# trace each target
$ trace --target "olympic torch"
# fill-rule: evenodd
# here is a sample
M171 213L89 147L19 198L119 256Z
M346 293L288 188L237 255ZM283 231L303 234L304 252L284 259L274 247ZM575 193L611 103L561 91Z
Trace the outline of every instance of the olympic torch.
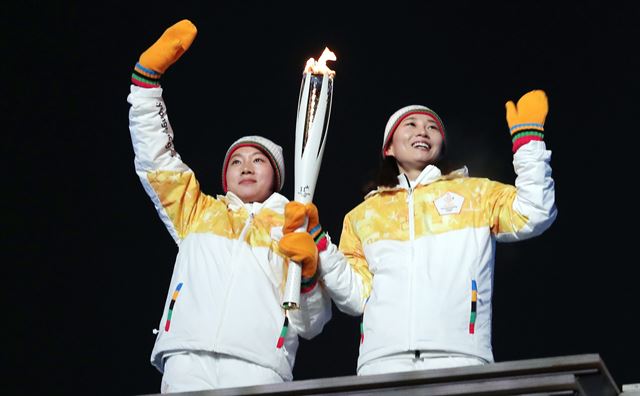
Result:
M331 109L334 71L328 68L326 61L336 61L335 54L326 48L316 63L313 57L307 61L303 74L297 111L295 143L295 175L294 187L295 201L305 204L312 201L326 141ZM299 308L301 277L301 267L297 262L289 265L282 306L286 310ZM306 220L305 225L295 232L306 232Z

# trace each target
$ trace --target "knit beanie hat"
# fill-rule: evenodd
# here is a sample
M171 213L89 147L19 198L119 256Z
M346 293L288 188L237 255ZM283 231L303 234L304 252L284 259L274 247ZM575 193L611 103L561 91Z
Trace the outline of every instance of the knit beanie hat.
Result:
M403 120L411 115L418 114L424 114L432 118L438 125L443 139L442 154L444 154L445 142L446 142L444 124L438 115L432 110L427 107L420 105L411 105L402 108L395 112L389 119L385 128L382 149L382 155L385 159L385 150L388 146L398 126Z
M268 157L274 171L276 191L280 191L284 184L285 168L282 147L268 139L260 136L252 135L254 136L246 136L239 139L230 146L224 158L222 173L222 181L223 191L227 193L227 185L226 174L230 159L233 153L238 149L242 147L255 147L264 153Z

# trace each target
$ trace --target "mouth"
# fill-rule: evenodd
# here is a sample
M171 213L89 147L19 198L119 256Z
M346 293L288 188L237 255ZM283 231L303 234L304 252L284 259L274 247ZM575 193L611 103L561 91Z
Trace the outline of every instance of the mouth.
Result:
M250 179L243 179L245 180L241 180L238 184L243 185L256 183L256 180Z
M411 147L421 150L428 151L431 149L431 145L428 143L423 141L420 141L412 143Z

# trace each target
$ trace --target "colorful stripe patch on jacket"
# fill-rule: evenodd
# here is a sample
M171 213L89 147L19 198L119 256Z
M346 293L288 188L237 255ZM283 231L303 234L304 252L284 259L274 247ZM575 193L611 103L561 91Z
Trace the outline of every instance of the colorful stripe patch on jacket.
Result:
M277 349L278 349L282 348L288 329L288 318L289 317L285 316L285 320L281 331L280 337L278 338L277 345Z
M477 285L475 280L472 280L471 303L471 310L469 328L469 332L470 334L474 334L475 330L475 325L477 309Z
M183 283L179 283L177 286L175 291L174 291L167 315L167 319L165 327L165 331L168 332L170 328L171 320L174 306L177 299L180 291L183 285Z

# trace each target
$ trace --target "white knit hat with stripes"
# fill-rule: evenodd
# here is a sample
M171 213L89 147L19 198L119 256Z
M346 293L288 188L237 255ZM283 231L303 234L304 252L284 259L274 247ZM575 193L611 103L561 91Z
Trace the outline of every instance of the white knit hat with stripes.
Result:
M415 114L425 114L435 120L439 127L443 140L443 151L445 147L446 136L443 122L437 114L432 110L425 106L419 105L410 105L397 110L389 119L385 128L382 149L382 154L383 158L386 157L385 152L390 143L394 133L400 123L409 116Z
M230 158L234 151L241 147L255 147L264 153L269 159L274 171L276 191L280 191L284 185L285 169L282 147L276 144L270 140L261 136L254 135L250 136L245 136L235 141L229 148L224 158L222 173L222 181L223 191L227 193L227 187L226 174Z

